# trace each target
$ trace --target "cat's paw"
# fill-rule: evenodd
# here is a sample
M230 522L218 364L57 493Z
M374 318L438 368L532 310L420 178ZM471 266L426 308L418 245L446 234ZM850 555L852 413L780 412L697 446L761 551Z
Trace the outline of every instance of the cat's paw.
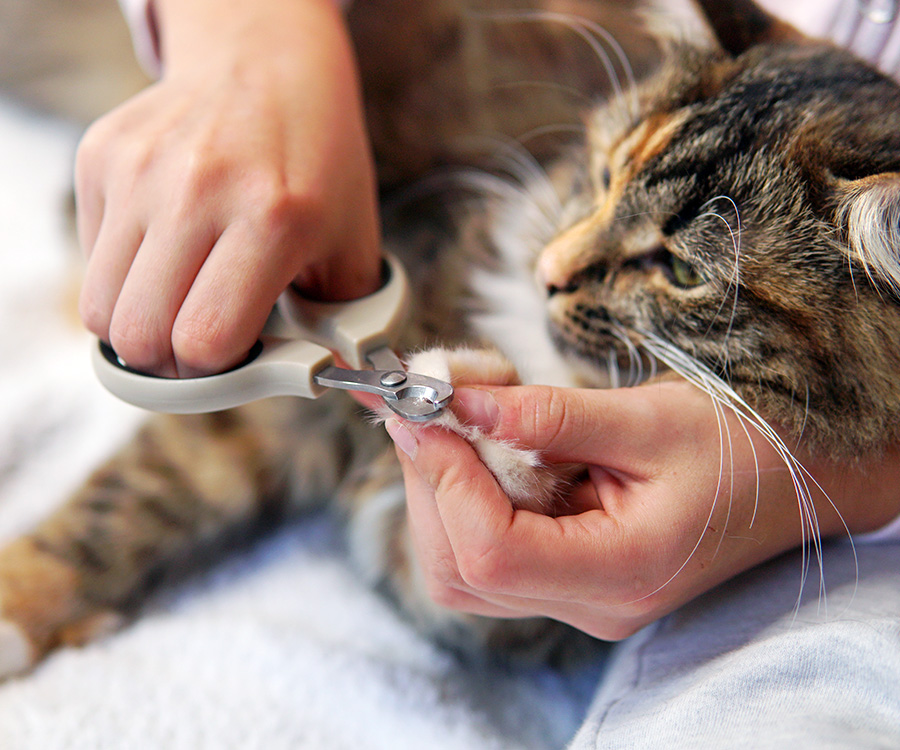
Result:
M3 618L2 605L0 605L0 681L27 671L34 665L36 658L34 646L22 628L14 621Z
M471 444L516 508L532 510L546 513L557 507L564 491L577 471L570 466L559 466L546 463L537 451L523 448L508 442L492 439L479 429L460 420L448 409L431 423L440 425L460 435ZM437 348L415 354L408 360L408 370L451 382L455 388L468 385L506 386L519 384L520 380L514 366L496 350L450 349Z

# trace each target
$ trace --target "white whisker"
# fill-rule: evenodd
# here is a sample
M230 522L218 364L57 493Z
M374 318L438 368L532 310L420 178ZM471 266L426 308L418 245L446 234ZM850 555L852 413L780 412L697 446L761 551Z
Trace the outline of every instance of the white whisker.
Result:
M842 516L828 495L802 463L796 458L780 436L736 391L707 367L686 353L652 333L644 332L642 346L688 381L706 393L721 407L727 408L748 426L752 426L776 452L789 471L796 495L801 524L801 559L802 569L800 591L798 595L798 609L808 575L808 570L814 553L819 573L820 602L826 607L825 585L821 533L813 499L811 484L819 491L838 515L849 537L849 530ZM758 462L755 468L759 477ZM753 460L757 462L755 450Z
M729 478L729 489L728 502L726 514L717 546L713 554L713 558L717 557L722 544L725 538L733 507L734 497L734 476L735 472L734 457L734 446L731 435L731 428L723 412L719 418L721 425L724 425L724 432L728 445L728 453L730 465ZM722 441L722 430L720 425L720 471L719 487L721 486L724 463L724 447ZM718 497L719 490L717 486L717 492L716 497ZM724 407L719 406L720 410Z
M548 215L555 218L559 216L563 209L560 197L543 167L520 142L501 136L482 136L465 139L471 143L483 147L491 153L491 160L533 194Z
M617 388L621 387L620 374L617 353L614 348L610 348L607 357L607 367L609 375L611 388Z
M534 128L517 137L516 140L523 144L531 140L547 135L562 133L570 133L581 136L585 134L586 127L582 125L576 125L558 124L556 125L546 125Z
M559 24L569 29L587 43L600 62L609 80L616 98L628 106L632 115L636 117L639 111L639 102L637 97L634 71L623 48L608 31L598 24L575 15L551 11L524 11L488 12L470 11L472 17L483 17L496 22L549 22ZM612 50L624 73L627 85L628 98L610 54L604 48L602 42L606 43Z
M537 197L527 186L517 185L491 173L476 169L458 170L453 174L437 178L445 184L458 188L464 188L484 197L494 197L511 204L525 204L535 210L529 213L531 219L536 222L535 236L552 236L556 228L557 218L542 201L543 196ZM433 178L422 182L426 184L435 180Z
M592 106L595 104L595 99L575 87L551 81L531 80L522 80L520 81L502 82L492 84L490 88L495 90L525 87L550 88L558 91L572 98L582 101L585 105Z
M653 591L641 598L647 598L656 594L667 586L681 573L694 557L710 528L721 491L724 471L724 459L725 421L722 404L710 394L718 425L720 456L717 485L708 516L699 537L694 546L678 569L664 582Z
M731 224L726 217L719 213L711 210L699 215L698 218L710 217L718 219L724 223L730 235L734 254L734 272L729 280L728 285L723 295L722 301L713 319L716 319L724 306L729 292L733 287L734 295L729 323L723 339L723 344L721 358L723 369L727 366L727 348L725 344L731 334L736 316L740 285L741 240L742 230L740 212L736 202L730 197L726 195L719 195L706 202L701 208L705 208L720 200L724 200L730 203L735 212L737 225L736 230Z
M617 325L613 325L611 332L625 347L629 358L629 378L626 386L631 387L643 381L643 363L640 352L636 345L632 342L625 329Z
M753 511L748 528L752 529L754 525L759 506L760 494L760 470L757 451L754 443L750 435L746 420L741 415L736 415L743 430L750 446L754 464L754 468L756 480L756 485Z

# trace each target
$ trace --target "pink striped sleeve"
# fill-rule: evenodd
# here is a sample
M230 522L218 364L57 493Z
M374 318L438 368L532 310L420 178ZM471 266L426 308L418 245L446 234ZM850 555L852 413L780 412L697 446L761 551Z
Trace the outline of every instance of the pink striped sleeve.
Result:
M756 0L759 4L770 12L789 22L805 33L815 36L828 38L845 47L877 66L884 72L896 78L900 78L900 15L898 11L899 0L795 0L789 3L782 0Z

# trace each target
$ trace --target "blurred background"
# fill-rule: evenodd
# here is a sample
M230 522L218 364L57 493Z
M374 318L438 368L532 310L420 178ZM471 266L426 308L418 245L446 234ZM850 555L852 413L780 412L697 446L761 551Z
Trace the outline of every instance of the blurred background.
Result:
M115 0L0 0L0 94L44 111L51 111L81 124L88 123L144 86L146 78L134 59L128 31Z

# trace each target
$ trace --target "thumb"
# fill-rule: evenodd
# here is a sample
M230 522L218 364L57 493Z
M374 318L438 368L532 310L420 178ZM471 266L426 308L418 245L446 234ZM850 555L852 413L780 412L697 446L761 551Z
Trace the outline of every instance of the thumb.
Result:
M480 427L493 439L510 441L523 447L540 451L546 460L556 463L568 462L605 465L632 472L636 462L652 459L661 431L676 432L684 429L683 420L677 418L677 404L682 403L685 395L673 392L673 386L684 387L682 383L659 383L642 387L604 390L526 386L458 389L454 403L454 411L461 420Z

